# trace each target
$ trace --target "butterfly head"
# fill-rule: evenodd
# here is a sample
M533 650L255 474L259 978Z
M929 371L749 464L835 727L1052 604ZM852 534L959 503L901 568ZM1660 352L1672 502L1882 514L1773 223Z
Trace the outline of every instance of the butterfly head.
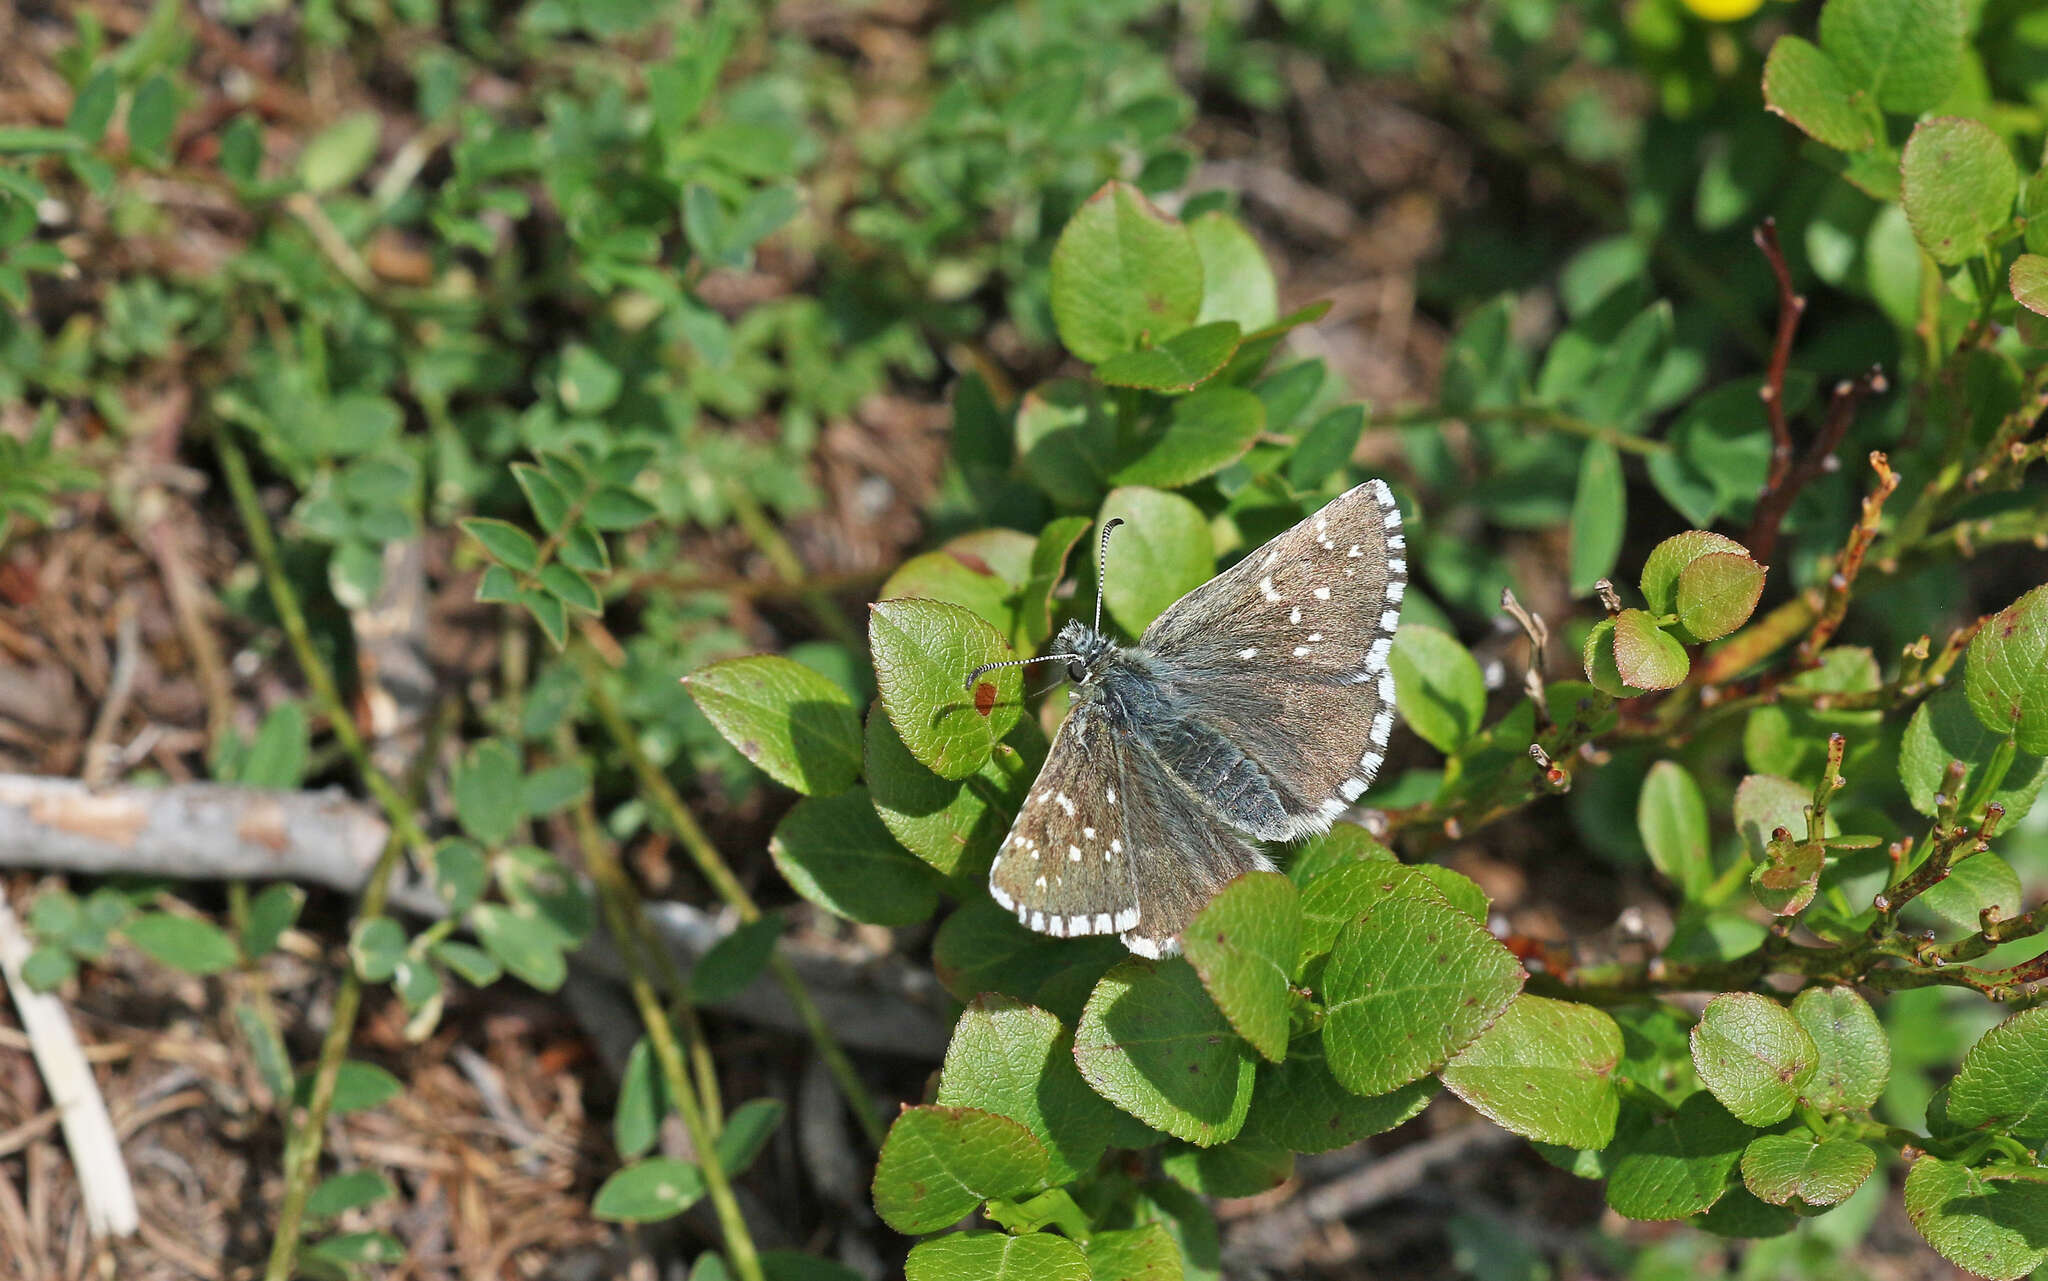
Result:
M1087 684L1099 679L1103 671L1117 652L1117 646L1106 635L1078 619L1068 621L1057 636L1055 650L1056 655L1065 659L1066 675L1077 684Z

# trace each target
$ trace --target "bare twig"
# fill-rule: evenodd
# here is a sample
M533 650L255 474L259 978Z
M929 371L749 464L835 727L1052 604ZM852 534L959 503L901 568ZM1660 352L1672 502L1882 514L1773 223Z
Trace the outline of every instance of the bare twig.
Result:
M1744 542L1755 559L1768 564L1774 550L1782 522L1799 494L1813 481L1836 465L1834 456L1854 420L1856 410L1865 396L1885 391L1889 385L1881 369L1875 366L1857 379L1840 381L1836 386L1817 435L1805 455L1790 465L1774 484L1769 480L1760 496Z
M139 1219L133 1188L106 1105L61 1001L52 994L34 992L25 981L21 970L31 951L30 943L0 888L0 967L62 1124L77 1175L88 1224L95 1235L123 1237L136 1233Z
M1784 382L1798 325L1807 304L1805 298L1794 290L1788 265L1780 247L1774 218L1767 218L1753 232L1754 241L1765 255L1777 285L1779 316L1765 380L1758 393L1765 406L1771 432L1772 450L1765 489L1766 493L1781 488L1792 465L1794 452L1784 404ZM1760 561L1766 557L1756 551L1753 539L1749 546Z
M100 787L115 777L118 753L112 740L132 700L135 679L140 663L139 627L133 595L123 595L116 604L115 653L106 693L84 752L83 777L87 787Z
M1884 502L1897 487L1900 478L1891 469L1883 451L1871 451L1870 462L1878 477L1876 488L1863 501L1861 515L1836 563L1827 583L1825 603L1811 630L1797 650L1796 667L1807 668L1819 663L1819 654L1839 628L1846 614L1854 583L1862 567L1866 555L1877 534Z

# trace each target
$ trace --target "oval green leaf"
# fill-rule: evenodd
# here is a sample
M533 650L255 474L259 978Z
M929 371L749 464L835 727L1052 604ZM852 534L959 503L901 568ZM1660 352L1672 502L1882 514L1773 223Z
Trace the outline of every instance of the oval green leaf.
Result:
M832 796L806 798L791 809L776 829L768 847L778 869L797 892L814 904L843 917L870 924L900 926L925 920L937 905L937 882L931 870L896 842L878 816L864 788Z
M1029 1131L1014 1120L974 1108L918 1106L905 1109L892 1125L884 1143L873 1179L873 1199L878 1214L896 1231L913 1234L935 1231L955 1223L990 1197L1014 1197L1042 1186L1047 1170L1046 1154Z
M1131 960L1112 968L1095 987L1076 1028L1074 1055L1083 1076L1098 1094L1145 1123L1191 1143L1207 1146L1227 1141L1241 1130L1249 1105L1257 1058L1206 994L1192 966L1177 960L1159 963Z
M1691 1036L1692 1059L1703 1083L1732 1115L1753 1126L1768 1126L1789 1116L1818 1065L1818 1053L1811 1037L1787 1009L1759 993L1723 993L1710 1000Z
M699 709L731 744L778 782L809 795L831 794L852 785L861 765L861 735L858 711L850 694L825 676L788 658L764 655L717 662L682 679Z
M964 681L977 666L1015 657L1000 635L986 621L959 605L907 598L870 605L870 643L882 702L901 740L919 762L945 779L963 779L979 771L988 762L993 745L1008 734L1020 714L1021 669L1011 667L988 672L981 679L995 687L995 698L988 715L982 715ZM856 760L859 751L856 719Z

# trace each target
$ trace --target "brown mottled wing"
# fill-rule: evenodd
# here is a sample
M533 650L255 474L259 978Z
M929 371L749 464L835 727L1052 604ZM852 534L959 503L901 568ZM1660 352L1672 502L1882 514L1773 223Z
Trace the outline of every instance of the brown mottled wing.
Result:
M1156 958L1179 953L1179 935L1221 887L1244 872L1272 869L1273 864L1244 838L1216 821L1213 813L1141 741L1119 744L1123 784L1119 797L1125 843L1132 856L1137 898L1137 923L1121 930L1122 941L1136 954Z
M1077 703L1057 734L1043 766L990 867L990 895L1029 929L1061 938L1113 933L1131 929L1140 919L1129 844L1123 833L1121 763L1109 714L1099 703Z
M1190 721L1186 750L1166 758L1166 765L1200 795L1214 795L1216 778L1234 763L1220 758L1216 743L1232 746L1270 785L1279 805L1214 806L1226 821L1263 839L1295 839L1326 828L1367 788L1381 765L1393 720L1394 685L1387 661L1407 579L1406 550L1399 511L1385 482L1375 479L1350 490L1171 606L1147 629L1141 641Z

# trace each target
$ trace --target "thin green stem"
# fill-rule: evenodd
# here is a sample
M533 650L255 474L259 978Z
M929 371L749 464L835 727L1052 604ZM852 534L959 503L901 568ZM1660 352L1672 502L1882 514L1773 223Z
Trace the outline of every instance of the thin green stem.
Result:
M584 675L587 695L602 727L628 762L642 792L686 850L719 897L736 911L744 923L758 920L763 915L667 778L645 751L604 684L608 672L600 657L585 646L572 646L572 654ZM783 989L870 1142L878 1148L886 1134L875 1105L859 1075L786 957L773 953L768 967Z
M753 496L741 483L726 485L726 494L736 521L785 582L798 585L797 594L817 622L831 637L858 654L865 652L865 640L824 592L808 585L809 573L798 554Z
M668 1091L691 1139L695 1157L720 1224L726 1253L742 1281L764 1281L761 1261L718 1155L714 1131L652 979L644 945L644 908L613 847L599 828L587 797L574 809L574 824L587 866L596 883L606 916L626 969L628 987L641 1018Z
M409 844L424 852L429 845L403 792L374 766L331 672L316 647L297 595L284 571L273 530L264 512L244 454L225 428L215 431L215 443L234 502L293 652L315 699L366 786L381 805L392 825L392 834L365 884L354 919L364 920L383 914L391 878ZM307 1205L314 1184L340 1067L350 1044L362 997L362 983L351 966L344 970L318 1061L308 1107L287 1143L285 1193L265 1274L266 1281L290 1281Z

